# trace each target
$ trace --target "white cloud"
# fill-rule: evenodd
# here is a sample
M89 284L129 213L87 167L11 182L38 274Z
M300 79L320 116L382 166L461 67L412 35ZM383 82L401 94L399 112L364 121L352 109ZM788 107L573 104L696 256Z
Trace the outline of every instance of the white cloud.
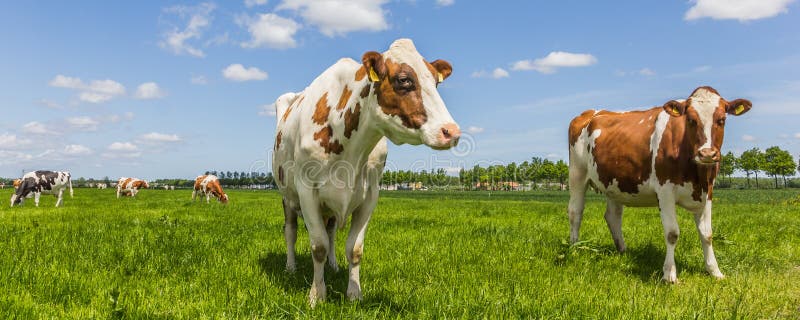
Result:
M800 132L794 134L794 138L799 139L800 139Z
M437 7L438 6L443 7L453 5L455 2L455 0L436 0Z
M246 7L250 7L264 5L269 1L266 0L245 0L244 2Z
M656 74L655 71L652 70L648 68L643 68L636 72L640 75L647 76L653 76Z
M323 34L329 37L342 36L350 32L363 31L381 31L389 28L385 18L386 11L382 7L389 0L329 0L325 1L313 0L283 0L277 9L287 9L295 11L303 18L306 23L316 26Z
M35 134L51 134L55 133L55 132L48 130L46 126L43 124L39 122L33 121L23 125L22 130L24 133Z
M246 68L240 64L232 64L225 68L222 72L224 77L230 80L239 82L255 80L264 80L268 78L268 74L265 72L255 67Z
M19 138L13 134L3 133L5 134L0 134L0 149L12 149L26 146L31 144L31 140L27 139Z
M491 73L491 74L484 70L477 71L472 73L471 76L473 78L485 78L490 77L494 79L498 79L505 78L509 77L509 72L502 68L495 68Z
M71 117L66 119L67 124L73 128L84 131L96 131L98 127L99 122L89 117L82 116L84 117Z
M183 18L188 16L188 22L185 28L182 29L175 27L164 33L163 38L159 45L163 48L167 49L178 55L186 54L197 57L204 57L205 53L188 42L192 40L198 40L202 37L203 31L211 24L211 12L215 9L215 5L211 3L201 3L200 5L192 7L186 6L176 6L165 9L164 12L176 14Z
M203 85L207 84L208 82L206 77L202 75L197 75L199 76L192 76L190 80L190 81L192 84Z
M276 49L296 48L296 41L293 37L302 26L291 19L281 17L276 14L270 13L266 14L260 14L255 18L245 16L236 18L238 24L246 26L251 36L251 41L241 43L241 47L248 48L268 47Z
M274 103L272 104L266 104L259 107L259 110L258 115L263 116L271 117L275 117L276 115L276 108Z
M42 105L49 108L56 109L60 109L64 107L60 104L56 102L46 99L42 99L38 102Z
M100 80L94 80L87 84L79 78L66 76L58 74L49 82L49 86L77 90L81 91L78 97L79 100L91 103L100 103L108 101L117 96L124 95L126 91L125 87L120 83L110 79Z
M87 155L92 154L93 151L89 148L85 146L81 145L73 144L69 144L71 145L66 145L64 149L64 154L69 155Z
M484 128L475 126L469 126L466 131L471 134L476 134L484 132L485 130Z
M111 144L110 144L107 149L111 151L128 151L126 152L138 151L138 147L134 144L129 142L115 142Z
M556 161L561 159L561 156L558 154L554 153L550 153L546 155L546 159L547 158L550 160Z
M512 67L513 70L525 71L532 70L546 74L551 74L556 72L558 68L569 67L583 67L592 65L597 63L597 59L591 54L580 54L557 51L549 53L546 57L533 60L523 60L515 62Z
M694 0L695 4L685 13L684 20L694 20L704 18L711 18L716 20L735 19L741 22L773 17L779 14L788 12L787 7L795 0Z
M166 134L154 132L141 135L141 139L150 142L159 143L180 142L182 139L178 135L174 134Z
M138 86L136 93L134 95L135 98L140 99L156 99L165 97L166 93L154 82L147 82Z
M751 135L746 135L746 134L742 136L742 140L746 142L751 142L756 141L756 137L755 137Z

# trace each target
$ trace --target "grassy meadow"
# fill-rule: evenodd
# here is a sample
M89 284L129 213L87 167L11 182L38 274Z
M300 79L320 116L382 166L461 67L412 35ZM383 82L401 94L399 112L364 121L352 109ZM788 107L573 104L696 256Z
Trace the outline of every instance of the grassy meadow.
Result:
M340 232L336 247L340 272L326 271L328 301L311 310L306 302L313 270L306 231L302 227L298 236L298 271L292 275L285 272L285 248L282 231L283 217L277 192L230 190L230 205L190 201L190 191L143 190L136 199L116 199L114 190L75 189L75 199L65 198L65 207L54 209L55 198L43 195L41 207L35 208L31 198L23 207L9 208L10 188L0 191L0 317L26 319L49 318L134 318L345 318L605 318L622 319L701 318L714 319L800 318L800 207L797 190L720 190L715 192L715 249L725 280L716 281L705 273L699 239L690 213L679 211L681 234L676 252L679 284L671 286L660 281L665 248L659 214L655 208L626 208L622 224L629 251L617 254L603 218L605 203L595 194L588 199L580 244L568 246L567 192L488 193L384 192L367 232L361 275L364 300L356 304L346 301L347 267L344 251L346 232Z

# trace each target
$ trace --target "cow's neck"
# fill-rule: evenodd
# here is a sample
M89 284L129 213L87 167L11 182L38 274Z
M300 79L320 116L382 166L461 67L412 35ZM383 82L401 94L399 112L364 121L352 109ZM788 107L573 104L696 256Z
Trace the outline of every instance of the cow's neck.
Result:
M352 84L354 95L358 95L355 99L340 111L342 115L336 114L329 120L334 123L336 128L345 128L345 132L347 132L346 120L349 115L357 114L357 120L358 124L356 129L349 131L350 137L344 139L344 147L340 157L348 161L353 161L359 165L364 164L367 160L369 155L380 140L385 135L378 125L379 115L375 114L380 110L372 84L368 81L363 81ZM360 93L368 91L370 93L362 97ZM351 117L349 121L355 121L355 118Z
M694 147L684 127L678 125L673 128L673 139L662 146L674 150L679 150L677 158L667 162L674 166L671 171L680 177L674 180L684 182L688 182L692 184L694 191L692 197L697 201L705 201L706 198L710 200L712 196L712 190L717 171L717 165L709 166L702 166L697 164L694 159ZM708 194L705 198L701 197L702 193Z

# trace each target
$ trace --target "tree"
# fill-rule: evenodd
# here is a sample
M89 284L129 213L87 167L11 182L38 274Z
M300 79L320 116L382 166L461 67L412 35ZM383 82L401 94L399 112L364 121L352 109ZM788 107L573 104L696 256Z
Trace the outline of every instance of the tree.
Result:
M719 175L723 177L728 177L730 182L730 178L735 169L736 157L730 150L727 154L723 155L721 159L719 169Z
M756 183L756 188L758 188L758 172L762 170L764 158L764 154L757 148L753 148L742 153L737 162L738 165L741 170L744 171L747 177L747 183L748 189L750 186L749 180L751 174L755 173Z
M778 176L782 176L784 181L784 186L786 186L786 175L793 175L795 172L794 160L789 152L781 149L776 145L765 150L764 157L764 165L763 169L765 173L773 177L775 181L775 188L778 188Z

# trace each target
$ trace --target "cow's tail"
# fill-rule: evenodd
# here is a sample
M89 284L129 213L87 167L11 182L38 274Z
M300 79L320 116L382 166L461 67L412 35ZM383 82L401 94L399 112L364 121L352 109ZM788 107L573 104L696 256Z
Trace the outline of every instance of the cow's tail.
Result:
M276 101L274 105L275 105L276 118L281 119L287 110L297 99L301 95L291 92L282 94ZM277 123L281 123L278 120Z

